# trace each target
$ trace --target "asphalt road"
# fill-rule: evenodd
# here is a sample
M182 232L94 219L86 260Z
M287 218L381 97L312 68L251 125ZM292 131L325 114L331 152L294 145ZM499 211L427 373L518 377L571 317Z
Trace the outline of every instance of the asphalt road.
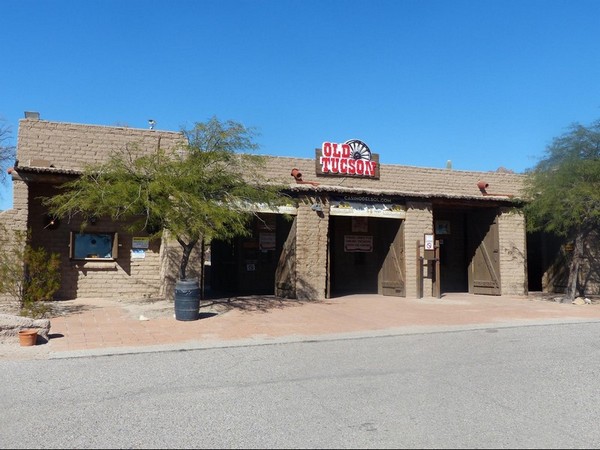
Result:
M0 447L6 448L596 448L600 447L600 322L479 329L346 339L46 360L0 361Z

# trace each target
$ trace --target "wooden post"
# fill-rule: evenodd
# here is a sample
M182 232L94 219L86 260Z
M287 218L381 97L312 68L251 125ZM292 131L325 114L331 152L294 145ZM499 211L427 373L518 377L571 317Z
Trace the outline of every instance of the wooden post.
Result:
M436 295L438 299L441 298L441 290L440 267L440 247L439 240L435 240L435 262L434 260L435 267L435 277Z
M423 268L422 258L420 254L420 249L421 247L420 240L417 240L416 264L417 270L416 276L417 290L417 297L418 299L422 298L423 294L423 282L422 278Z

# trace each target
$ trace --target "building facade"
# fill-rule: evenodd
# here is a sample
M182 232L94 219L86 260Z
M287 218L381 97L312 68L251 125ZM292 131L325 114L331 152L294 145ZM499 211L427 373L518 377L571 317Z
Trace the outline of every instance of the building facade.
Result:
M213 292L223 294L267 294L300 299L321 299L356 293L371 293L404 297L440 296L449 291L495 295L527 295L528 288L526 231L519 196L524 176L512 173L463 171L384 164L385 154L373 153L365 142L351 140L339 143L325 142L315 149L315 158L267 157L266 174L271 181L285 184L295 203L277 213L265 211L252 226L252 235L229 242L213 242L210 251L210 268L207 283ZM63 182L78 176L87 164L103 162L111 152L135 145L141 152L177 145L184 137L178 132L65 123L26 118L19 122L16 165L12 168L14 208L0 214L0 221L12 229L32 230L32 244L60 254L62 263L62 286L56 298L95 297L168 297L175 282L179 247L167 239L151 242L146 234L125 232L123 225L100 217L81 234L79 220L52 221L40 199L53 194ZM191 271L199 274L198 257L191 263Z

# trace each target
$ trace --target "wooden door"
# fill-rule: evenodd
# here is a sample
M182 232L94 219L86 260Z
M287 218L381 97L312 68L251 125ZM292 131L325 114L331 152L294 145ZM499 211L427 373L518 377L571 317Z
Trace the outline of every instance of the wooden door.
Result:
M501 295L500 280L499 247L499 237L498 230L497 213L496 209L485 210L477 211L469 215L468 222L468 235L471 258L469 266L469 292L474 294Z
M275 296L283 298L296 298L296 217L294 217L290 230L281 252L275 274Z
M378 275L378 292L380 295L405 297L405 261L403 221L399 221L391 219L381 219L382 231L380 234L383 240L385 248L384 255L384 259Z

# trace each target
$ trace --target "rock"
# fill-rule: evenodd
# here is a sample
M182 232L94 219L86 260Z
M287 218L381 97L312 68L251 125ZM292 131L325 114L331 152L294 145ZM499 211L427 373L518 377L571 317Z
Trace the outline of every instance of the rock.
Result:
M586 304L586 303L585 299L581 297L576 297L572 302L572 304L578 305L582 305Z
M34 328L38 330L38 335L42 337L47 342L49 338L49 333L51 324L49 319L37 319L7 314L0 314L0 343L9 342L18 342L18 334L19 330L29 328Z

